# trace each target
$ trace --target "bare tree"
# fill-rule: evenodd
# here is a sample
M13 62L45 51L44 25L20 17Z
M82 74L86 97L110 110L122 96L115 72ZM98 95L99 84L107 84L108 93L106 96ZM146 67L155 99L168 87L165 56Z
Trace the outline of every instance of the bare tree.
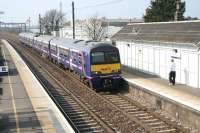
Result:
M64 18L65 14L63 14L63 13L56 10L56 9L52 9L48 11L47 11L44 16L43 16L39 22L40 23L42 28L45 32L47 34L51 34L52 31L58 31L61 26L62 28L63 21L64 23Z
M87 21L85 25L85 29L87 36L91 39L96 41L100 41L104 38L105 34L105 26L103 24L102 20L97 17L97 15L94 16L87 20Z

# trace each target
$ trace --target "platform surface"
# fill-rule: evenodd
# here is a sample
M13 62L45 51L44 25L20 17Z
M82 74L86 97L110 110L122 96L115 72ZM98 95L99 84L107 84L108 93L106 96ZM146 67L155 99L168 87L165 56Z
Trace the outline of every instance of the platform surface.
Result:
M164 97L181 104L186 106L198 112L200 112L200 88L194 88L181 84L177 84L174 86L169 86L169 84L167 80L162 79L159 77L134 70L128 71L123 71L123 76L128 82L141 86L151 92L159 95Z
M32 133L30 132L46 132L71 133L74 131L50 98L49 98L47 94L21 58L11 46L7 42L3 42L3 47L4 55L9 67L9 74L0 76L0 86L3 90L3 95L0 96L0 117L2 117L2 120L0 120L0 124L2 124L0 127L0 133L15 132L19 133L24 132Z

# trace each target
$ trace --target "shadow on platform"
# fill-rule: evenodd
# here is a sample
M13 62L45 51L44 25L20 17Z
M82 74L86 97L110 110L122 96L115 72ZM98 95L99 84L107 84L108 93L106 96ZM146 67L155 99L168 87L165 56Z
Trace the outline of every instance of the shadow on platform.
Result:
M42 129L38 119L37 118L35 114L36 113L32 111L28 111L26 112L21 112L17 113L18 117L20 130L24 132L34 132L32 131L42 132ZM0 125L0 132L3 133L13 132L17 132L17 130L15 115L14 113L2 113L0 116L1 116Z
M16 68L9 68L9 75L11 76L15 76L19 74Z

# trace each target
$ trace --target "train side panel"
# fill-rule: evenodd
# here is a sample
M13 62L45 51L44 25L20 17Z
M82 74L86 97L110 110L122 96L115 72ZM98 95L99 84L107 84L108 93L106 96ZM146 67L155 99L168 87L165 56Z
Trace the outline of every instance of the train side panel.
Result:
M78 40L58 38L55 38L51 36L43 36L35 37L30 34L29 34L23 33L25 34L20 34L20 41L30 46L43 55L43 56L48 57L56 63L61 65L65 68L72 70L81 76L79 77L91 85L93 88L98 89L110 87L117 88L119 85L121 78L121 66L119 52L117 48L107 43L95 42L87 42ZM93 54L94 52L94 59L96 60L93 60L92 52ZM99 60L100 62L97 61Z

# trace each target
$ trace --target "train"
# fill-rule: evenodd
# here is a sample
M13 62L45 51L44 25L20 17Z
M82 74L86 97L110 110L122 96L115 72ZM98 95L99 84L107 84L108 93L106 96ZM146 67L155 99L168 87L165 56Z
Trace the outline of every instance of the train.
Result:
M43 56L49 59L53 62L59 65L64 66L62 67L76 73L80 78L80 80L89 85L92 89L98 90L104 88L118 88L120 84L121 79L121 67L120 56L118 48L111 43L107 42L99 42L91 40L86 41L82 40L57 37L45 35L38 35L31 33L19 33L19 40L24 44L39 52Z

